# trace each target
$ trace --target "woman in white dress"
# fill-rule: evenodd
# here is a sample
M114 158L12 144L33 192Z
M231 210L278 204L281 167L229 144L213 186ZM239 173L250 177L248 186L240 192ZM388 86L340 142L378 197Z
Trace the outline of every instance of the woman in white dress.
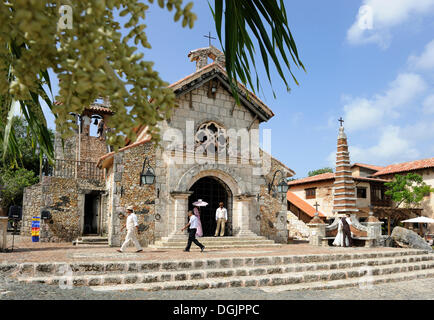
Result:
M343 238L344 240L343 225L342 219L347 219L344 217L342 218L341 217L338 223L338 231L333 243L334 246L339 246L343 247L344 245ZM346 242L346 246L349 246L349 242L347 237Z

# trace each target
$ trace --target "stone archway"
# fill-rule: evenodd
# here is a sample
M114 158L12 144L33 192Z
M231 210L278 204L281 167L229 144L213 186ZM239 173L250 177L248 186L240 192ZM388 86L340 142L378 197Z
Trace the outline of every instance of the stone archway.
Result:
M175 190L170 193L174 201L172 207L172 211L174 214L174 223L172 233L168 236L171 238L181 236L186 237L179 231L185 224L185 213L189 207L189 198L192 194L191 187L200 179L206 177L213 177L221 180L229 189L232 196L232 221L231 225L232 229L231 235L235 235L240 237L245 236L257 236L251 230L250 224L252 219L250 216L251 203L256 200L250 193L244 181L236 174L235 169L224 165L214 164L205 164L192 167L183 174L180 179Z
M214 176L207 176L201 178L194 182L189 191L193 192L188 199L188 207L190 211L194 209L193 203L199 199L201 199L209 204L207 206L199 208L200 212L200 218L203 232L203 236L213 236L215 232L216 228L215 212L220 202L223 202L228 214L228 220L225 227L225 236L229 236L232 235L233 207L233 196L229 187L220 179Z

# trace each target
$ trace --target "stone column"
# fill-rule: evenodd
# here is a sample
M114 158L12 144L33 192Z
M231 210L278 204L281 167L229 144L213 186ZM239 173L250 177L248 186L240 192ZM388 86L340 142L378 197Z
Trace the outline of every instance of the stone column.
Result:
M5 250L7 247L7 231L8 217L0 217L0 251Z
M369 239L365 241L365 247L373 247L377 246L378 241L381 237L382 233L381 229L381 225L384 223L380 221L372 214L374 213L370 212L367 220L364 224L368 229L367 235Z
M323 245L323 238L325 238L326 234L326 224L320 219L318 215L314 215L316 216L306 225L310 228L310 236L309 241L310 245L319 246Z
M245 237L258 236L250 230L250 203L253 196L247 195L238 195L234 198L236 199L236 203L238 207L238 225L239 231L237 235L239 237Z
M171 192L171 196L174 200L173 207L173 217L169 216L169 219L173 219L174 223L174 227L169 236L169 238L180 238L185 239L186 235L185 231L180 231L185 225L187 221L188 203L188 198L193 192L189 191L187 192Z

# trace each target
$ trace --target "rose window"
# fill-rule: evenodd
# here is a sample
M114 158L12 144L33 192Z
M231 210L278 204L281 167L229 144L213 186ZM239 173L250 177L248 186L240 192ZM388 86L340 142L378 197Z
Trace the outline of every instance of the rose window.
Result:
M205 150L209 151L213 150L216 152L223 150L227 144L227 136L226 131L223 127L218 124L214 122L208 122L201 125L197 131L195 135L195 143L196 147L199 146L203 146Z

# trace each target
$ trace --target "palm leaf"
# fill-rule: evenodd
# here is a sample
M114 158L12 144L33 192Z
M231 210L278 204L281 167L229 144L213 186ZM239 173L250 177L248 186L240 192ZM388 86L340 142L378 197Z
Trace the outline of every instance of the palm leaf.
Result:
M306 71L304 66L300 59L294 39L290 31L284 2L276 0L226 0L214 0L214 9L210 6L215 22L217 35L224 51L226 60L226 68L233 93L239 103L235 82L239 79L244 85L248 84L255 93L251 75L253 70L256 77L256 89L259 90L260 84L254 54L254 45L248 30L258 44L261 56L268 80L272 87L270 68L273 64L279 76L289 91L288 73L297 85L299 84L291 68L291 61L297 67ZM221 21L224 15L224 23ZM224 34L224 44L223 37L222 30Z

